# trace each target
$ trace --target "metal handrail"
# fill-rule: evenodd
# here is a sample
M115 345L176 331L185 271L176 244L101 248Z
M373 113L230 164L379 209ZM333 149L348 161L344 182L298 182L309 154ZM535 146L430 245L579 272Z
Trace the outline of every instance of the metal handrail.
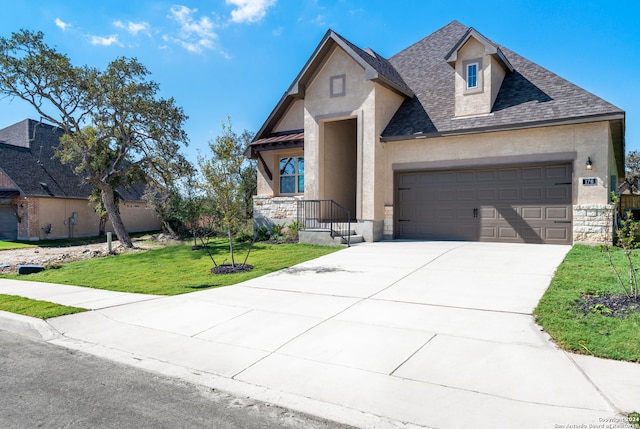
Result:
M297 220L301 230L302 229L328 230L332 238L339 237L344 240L350 248L351 225L351 212L333 200L298 200ZM347 226L346 231L344 227L345 222Z

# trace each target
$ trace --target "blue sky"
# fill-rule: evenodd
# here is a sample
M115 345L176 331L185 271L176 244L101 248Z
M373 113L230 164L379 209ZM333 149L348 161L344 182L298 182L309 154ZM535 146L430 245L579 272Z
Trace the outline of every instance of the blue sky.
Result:
M219 134L221 121L229 115L236 131L257 131L311 54L329 27L362 48L370 47L388 58L455 19L474 28L484 35L623 109L627 114L626 140L627 150L640 150L640 88L637 82L640 69L640 1L591 1L585 0L513 1L349 0L177 0L173 2L137 0L110 0L99 2L83 0L13 0L4 6L0 35L7 36L21 28L44 31L46 42L67 54L75 65L86 64L102 68L118 56L137 57L152 72L151 78L159 83L162 97L174 97L189 117L186 128L191 142L185 152L193 162L199 150L206 154L207 142ZM34 110L23 102L0 99L0 128L28 117L38 119Z

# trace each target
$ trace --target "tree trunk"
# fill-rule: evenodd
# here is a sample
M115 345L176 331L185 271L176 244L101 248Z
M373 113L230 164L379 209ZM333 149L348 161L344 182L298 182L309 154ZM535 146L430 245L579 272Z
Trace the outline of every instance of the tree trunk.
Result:
M231 264L234 268L235 266L235 262L234 258L233 245L231 229L229 226L228 231L229 244L230 248Z
M162 221L162 225L163 225L165 231L174 239L178 238L178 236L171 226L170 227L170 223L167 221Z
M110 219L115 232L120 242L120 244L128 248L134 248L133 244L129 235L125 228L119 212L114 201L114 189L107 185L100 186L102 201Z

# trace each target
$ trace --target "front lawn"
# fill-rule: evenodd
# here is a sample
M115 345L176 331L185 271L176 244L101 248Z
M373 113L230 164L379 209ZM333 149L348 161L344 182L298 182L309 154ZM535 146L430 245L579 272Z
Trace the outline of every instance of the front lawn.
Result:
M61 305L56 304L44 301L30 299L17 296L0 294L0 310L23 315L37 318L44 319L66 315L86 311L85 309Z
M549 287L535 311L536 320L562 348L578 353L613 359L640 362L640 310L622 315L616 313L615 308L608 304L582 304L586 298L600 297L612 294L624 294L617 282L605 252L598 247L575 245L558 269ZM628 279L628 265L625 265L624 255L620 249L613 248L614 261ZM640 267L640 258L636 256L637 266Z
M48 269L40 273L32 274L27 277L9 274L2 277L81 286L118 291L165 295L175 295L210 288L230 285L267 274L333 252L341 248L300 244L277 244L255 243L247 263L254 266L253 270L236 274L214 275L209 272L214 265L205 250L192 250L190 245L175 245L146 251L75 262L64 265L57 269ZM228 242L224 240L211 241L209 250L218 264L229 263ZM248 244L237 245L236 263L243 263Z
M18 242L2 241L0 241L0 251L6 250L10 250L26 248L32 248L37 247L37 245Z

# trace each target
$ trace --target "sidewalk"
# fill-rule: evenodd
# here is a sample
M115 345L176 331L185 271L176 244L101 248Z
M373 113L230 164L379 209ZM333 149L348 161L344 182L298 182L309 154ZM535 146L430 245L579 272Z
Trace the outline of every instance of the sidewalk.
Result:
M15 294L94 310L39 322L60 335L45 338L52 342L216 388L363 428L431 427L436 428L555 428L565 426L610 423L620 411L640 411L640 365L568 354L556 348L533 322L531 313L569 247L559 246L462 243L383 242L356 246L282 271L233 286L170 297L158 297L0 279L0 293ZM5 329L5 319L0 314L0 329Z

